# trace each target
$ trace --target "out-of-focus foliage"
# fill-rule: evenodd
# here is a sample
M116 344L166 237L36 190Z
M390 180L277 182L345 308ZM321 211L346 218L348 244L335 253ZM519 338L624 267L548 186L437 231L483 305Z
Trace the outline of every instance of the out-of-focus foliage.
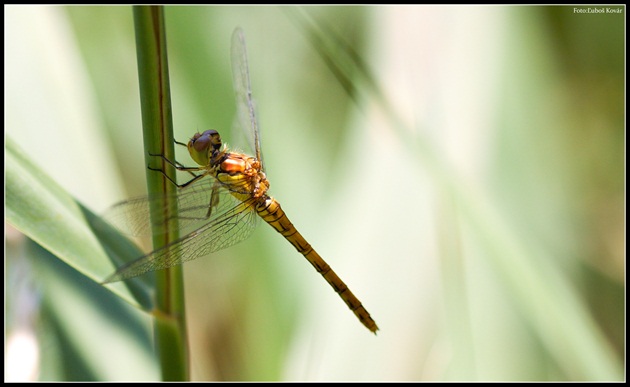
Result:
M381 328L377 337L369 334L303 258L274 231L264 224L246 243L185 265L192 375L197 380L623 380L624 349L624 7L597 7L623 13L585 13L589 7L223 7L167 7L166 22L174 124L178 141L184 141L196 131L217 128L230 145L239 146L230 135L234 110L230 68L230 35L236 26L242 27L247 37L253 94L256 99L270 191L302 233L362 301ZM5 7L5 128L32 160L76 198L98 213L118 200L143 192L145 167L141 140L139 98L131 9L127 7ZM118 346L101 359L103 371L70 372L73 366L88 369L99 363L85 354L135 330L137 350L146 342L146 329L122 331L100 327L94 313L82 313L74 297L84 294L80 287L61 288L39 276L57 272L54 265L30 271L42 261L27 254L7 261L7 340L19 329L20 308L28 304L40 350L56 356L41 356L34 366L42 380L132 379L110 365L122 355ZM15 291L14 266L38 284L35 291ZM89 305L104 314L122 312L97 295ZM136 362L138 380L156 374L145 360ZM331 69L344 70L349 83L344 85ZM52 313L47 299L63 300ZM192 163L183 151L178 161Z

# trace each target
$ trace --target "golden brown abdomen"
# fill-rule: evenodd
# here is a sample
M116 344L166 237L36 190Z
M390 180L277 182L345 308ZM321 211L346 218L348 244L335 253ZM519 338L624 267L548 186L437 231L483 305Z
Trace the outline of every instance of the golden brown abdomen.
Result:
M268 223L288 240L313 266L326 280L340 296L361 322L365 326L372 332L376 333L378 327L367 311L346 285L297 230L288 218L277 201L269 196L265 195L261 197L256 205L256 211L260 217Z

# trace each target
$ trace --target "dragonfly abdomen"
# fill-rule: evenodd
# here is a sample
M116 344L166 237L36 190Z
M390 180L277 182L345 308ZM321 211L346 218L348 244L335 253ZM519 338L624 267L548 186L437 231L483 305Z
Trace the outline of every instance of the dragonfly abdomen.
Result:
M258 202L256 206L256 211L260 217L288 240L313 266L326 280L331 286L340 296L361 322L365 326L374 334L378 329L376 324L362 304L341 279L296 229L292 223L288 218L278 202L265 194Z

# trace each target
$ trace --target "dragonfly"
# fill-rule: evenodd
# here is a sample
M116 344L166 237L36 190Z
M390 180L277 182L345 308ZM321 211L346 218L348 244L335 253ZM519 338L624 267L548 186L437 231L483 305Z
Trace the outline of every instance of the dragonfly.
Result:
M378 326L357 297L298 231L277 201L268 195L269 183L266 177L261 151L259 131L252 97L244 32L238 27L232 35L231 60L237 110L237 121L245 131L253 156L230 150L216 130L208 130L194 135L187 144L175 141L177 145L186 146L191 157L199 166L188 167L160 156L178 170L190 173L193 177L185 183L178 184L165 174L178 188L176 194L166 197L141 197L125 201L113 206L106 214L106 219L125 233L138 236L165 232L177 226L182 237L120 267L102 283L109 283L124 280L149 272L168 268L209 254L236 244L248 238L261 219L272 227L291 243L325 279L367 329L376 334ZM177 210L166 208L150 217L150 208L152 201L166 199L176 202Z

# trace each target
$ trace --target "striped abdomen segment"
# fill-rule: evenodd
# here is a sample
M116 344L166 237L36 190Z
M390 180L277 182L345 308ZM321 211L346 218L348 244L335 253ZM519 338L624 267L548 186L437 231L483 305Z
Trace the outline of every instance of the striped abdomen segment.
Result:
M268 223L288 240L313 266L326 280L340 296L361 322L365 326L372 332L376 333L378 327L367 311L346 285L297 230L288 218L277 201L265 195L261 197L256 205L256 211L261 218Z

